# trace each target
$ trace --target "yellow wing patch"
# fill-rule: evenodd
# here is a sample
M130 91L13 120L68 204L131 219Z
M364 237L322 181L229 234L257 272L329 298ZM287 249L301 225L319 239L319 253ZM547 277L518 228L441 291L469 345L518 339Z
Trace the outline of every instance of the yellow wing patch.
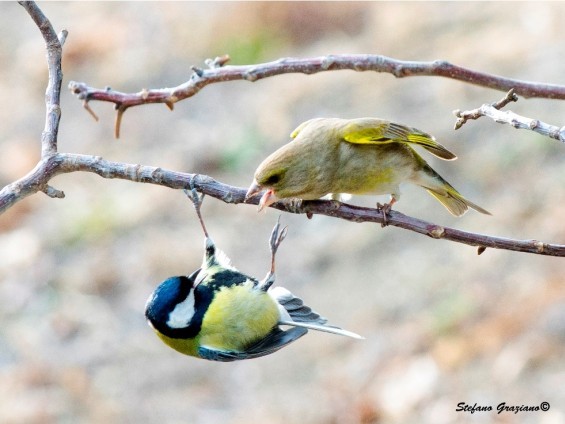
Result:
M356 144L382 144L394 142L390 137L386 137L383 130L382 131L382 126L371 128L367 128L359 129L355 130L350 126L345 129L344 139L348 142Z
M375 145L399 142L416 144L424 148L439 158L447 160L453 160L458 157L436 141L434 137L428 134L422 132L414 128L407 127L399 124L382 122L374 127L363 127L353 124L348 125L345 129L343 137L346 142L357 144L373 144Z

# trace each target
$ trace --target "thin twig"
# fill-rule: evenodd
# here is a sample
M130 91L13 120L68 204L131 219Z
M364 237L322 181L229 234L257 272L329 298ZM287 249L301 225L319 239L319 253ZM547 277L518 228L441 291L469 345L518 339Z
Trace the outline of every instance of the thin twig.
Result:
M565 126L560 127L545 123L539 120L525 117L517 114L511 111L501 111L500 109L509 103L517 101L518 99L512 88L506 96L497 102L490 104L484 104L480 107L472 110L464 111L457 110L453 111L454 115L458 117L454 127L456 130L460 128L469 120L476 120L483 116L491 118L496 122L510 125L515 128L530 130L538 133L542 135L565 143Z
M456 130L460 128L469 120L475 120L485 115L480 111L480 108L469 111L454 110L453 114L458 117L458 119L455 124L454 129ZM512 102L518 102L518 97L515 93L514 87L507 92L507 93L502 99L491 104L483 105L494 109L499 110L508 104Z
M531 97L555 99L565 99L565 86L518 80L476 71L458 66L442 60L430 62L404 61L378 55L356 54L358 55L331 55L312 58L282 58L275 61L253 65L233 66L222 66L230 59L226 56L205 63L216 65L206 69L192 67L193 73L189 80L173 88L143 90L137 93L125 93L113 90L93 88L82 82L70 81L69 88L78 98L87 102L92 100L110 102L120 106L124 111L131 107L151 103L165 103L171 109L171 104L193 96L209 84L238 80L243 80L252 82L272 76L292 73L313 74L321 72L343 70L384 72L389 73L399 78L413 76L440 76L501 91L507 91L513 88L518 95L525 97Z

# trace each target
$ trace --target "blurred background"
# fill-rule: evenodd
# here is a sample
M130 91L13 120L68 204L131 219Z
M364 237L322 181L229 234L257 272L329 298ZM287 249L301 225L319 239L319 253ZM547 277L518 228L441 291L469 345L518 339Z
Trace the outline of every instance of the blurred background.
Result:
M64 200L52 200L40 193L25 199L0 216L0 423L249 423L560 423L565 421L565 260L490 249L478 257L475 248L430 238L391 227L284 214L281 219L290 233L278 253L278 283L293 291L333 323L366 336L364 342L323 334L311 334L277 353L261 359L225 364L184 357L162 344L147 325L143 313L145 301L157 284L169 276L189 273L201 264L204 239L190 203L180 191L77 173L56 177L51 184L67 193ZM161 104L136 107L125 114L119 141L113 138L114 112L110 104L90 103L101 119L96 123L66 88L70 80L127 92L175 86L190 78L190 67L227 52L235 64L253 64L289 56L305 57L344 53L381 54L404 60L447 60L462 66L519 79L565 84L565 40L562 29L565 11L561 3L530 2L430 3L299 3L64 2L39 4L56 29L70 31L64 50L60 151L99 155L107 159L206 174L231 185L247 187L260 160L288 141L288 135L301 121L320 116L353 117L374 116L405 123L431 133L460 158L454 162L442 162L424 153L426 160L468 198L494 213L491 218L472 211L457 220L423 190L405 185L397 210L435 223L500 236L565 243L565 147L556 141L481 118L454 132L453 109L470 109L503 97L503 93L436 77L395 78L388 74L344 72L273 77L253 83L233 82L208 86L196 96L175 105L174 113ZM43 40L37 28L18 3L0 3L0 186L26 175L39 158L47 72ZM262 278L269 266L268 237L279 213L273 209L259 215L253 206L229 205L207 197L202 210L212 237L242 271ZM522 98L508 109L561 127L564 102ZM550 411L521 413L455 412L458 404L535 406L549 401ZM354 197L352 203L370 206L384 198Z

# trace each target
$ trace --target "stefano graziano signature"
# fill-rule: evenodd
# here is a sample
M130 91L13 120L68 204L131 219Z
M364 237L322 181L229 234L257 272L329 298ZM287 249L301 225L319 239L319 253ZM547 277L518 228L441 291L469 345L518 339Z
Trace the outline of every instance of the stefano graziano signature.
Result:
M547 402L542 402L536 405L510 405L505 402L502 402L495 406L489 405L478 405L476 402L472 405L460 401L457 405L456 412L468 412L472 414L476 412L490 412L495 411L499 414L506 413L512 413L516 414L520 412L531 412L548 411L551 405Z

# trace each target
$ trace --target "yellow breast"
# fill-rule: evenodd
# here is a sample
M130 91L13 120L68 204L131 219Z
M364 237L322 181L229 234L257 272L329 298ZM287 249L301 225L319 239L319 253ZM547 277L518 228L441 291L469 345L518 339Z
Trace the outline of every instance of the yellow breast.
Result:
M204 315L199 343L204 346L216 349L242 351L254 343L265 337L277 324L279 319L279 314L276 302L266 292L252 288L253 283L250 281L242 285L221 288L216 294L213 301Z
M199 358L198 352L199 340L200 336L190 339L179 339L171 338L162 334L158 331L155 331L158 337L166 344L170 347L177 351L186 355L194 356Z

